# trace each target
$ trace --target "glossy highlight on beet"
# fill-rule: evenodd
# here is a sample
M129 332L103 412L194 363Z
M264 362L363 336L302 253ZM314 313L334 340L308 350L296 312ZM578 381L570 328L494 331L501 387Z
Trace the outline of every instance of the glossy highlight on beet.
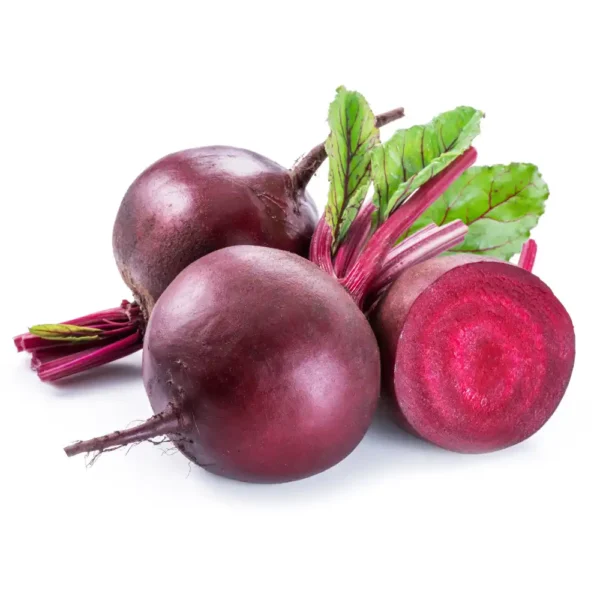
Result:
M460 452L483 452L501 449L522 442L540 429L555 411L566 390L574 364L575 340L572 322L566 310L546 285L528 270L499 260L471 255L457 254L432 259L408 269L400 275L375 309L371 321L381 348L384 388L397 422L411 432L443 448ZM532 265L533 258L530 253L525 262ZM535 245L527 251L535 253Z
M331 467L348 455L363 437L373 417L380 389L380 364L377 343L368 322L346 291L333 278L305 259L283 251L258 247L240 246L215 251L184 269L161 297L152 312L144 342L143 379L155 416L141 426L67 447L67 455L103 451L166 433L179 450L195 463L216 474L246 481L281 482L310 476Z

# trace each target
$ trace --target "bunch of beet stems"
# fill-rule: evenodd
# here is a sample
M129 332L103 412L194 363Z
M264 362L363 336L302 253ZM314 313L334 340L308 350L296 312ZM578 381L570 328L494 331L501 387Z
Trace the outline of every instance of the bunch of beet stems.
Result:
M13 339L18 351L27 351L32 355L31 365L43 381L51 381L72 375L122 358L142 348L143 340L143 318L138 304L123 300L119 307L98 312L60 323L64 325L77 325L80 329L68 333L74 340L68 343L62 338L52 339L40 337L32 333L21 334Z
M461 220L455 220L443 226L432 224L423 228L396 245L397 241L414 223L450 186L464 171L474 164L477 156L475 148L470 147L443 170L419 188L378 227L373 227L373 215L377 208L370 200L364 203L336 253L332 253L333 233L323 216L319 221L311 243L310 260L339 281L364 312L369 312L401 272L407 268L436 256L464 241L468 228Z
M124 300L119 307L94 313L64 322L59 325L75 325L86 330L69 331L52 339L51 332L45 332L44 339L33 333L27 333L16 336L14 342L17 350L29 352L32 357L31 365L43 382L55 381L120 359L141 349L148 316L143 314L137 303ZM305 187L327 157L324 142L311 149L291 170L291 176L296 190ZM381 127L405 116L403 108L397 108L376 116L376 127Z

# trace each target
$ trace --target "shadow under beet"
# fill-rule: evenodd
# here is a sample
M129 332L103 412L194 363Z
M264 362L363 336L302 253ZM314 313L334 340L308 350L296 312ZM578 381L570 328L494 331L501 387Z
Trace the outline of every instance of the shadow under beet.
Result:
M97 388L101 387L105 390L120 389L124 386L132 382L141 382L142 378L141 357L141 355L135 359L129 357L120 361L101 366L58 381L44 384L52 388L55 395L64 396L74 394L80 397L81 393L89 391L91 387Z
M423 470L426 465L432 466L442 463L456 463L461 456L440 449L403 431L390 420L384 408L380 407L364 439L350 455L336 466L322 473L302 480L280 484L251 484L228 479L209 473L193 465L189 477L224 494L232 493L238 495L242 486L245 494L262 498L289 499L294 501L305 495L336 493L347 486L354 487L362 485L367 481L377 479L382 475L400 473L415 469Z
M443 470L468 469L483 462L495 463L514 460L514 456L535 453L535 444L529 441L498 452L483 454L462 454L448 451L433 445L402 430L389 417L385 408L380 405L370 428L362 442L345 460L325 472L303 480L281 484L250 484L220 477L193 465L185 474L203 487L208 485L214 492L236 499L242 491L245 500L256 500L260 502L302 502L309 498L337 495L345 489L358 487L366 483L416 472L433 475Z
M385 407L381 401L373 421L365 437L355 450L343 461L327 471L303 480L281 484L255 484L236 481L215 475L191 463L170 444L156 450L158 454L172 454L168 468L177 470L194 485L199 485L198 493L202 494L202 488L210 488L211 492L233 501L241 499L262 502L303 502L310 498L320 498L341 493L345 490L390 477L398 478L417 471L426 475L446 470L469 468L483 461L494 462L514 459L514 455L535 453L535 444L527 442L496 453L474 455L454 453L437 447L404 431L394 423L388 415ZM141 385L141 353L58 382L51 385L54 393L64 397L72 395L77 398L92 386L110 392L135 382Z

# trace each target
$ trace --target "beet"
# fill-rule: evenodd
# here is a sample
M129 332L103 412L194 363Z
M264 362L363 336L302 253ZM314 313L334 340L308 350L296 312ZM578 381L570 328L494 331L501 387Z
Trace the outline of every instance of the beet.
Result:
M537 432L553 414L565 392L574 365L575 345L573 325L566 310L545 284L526 269L495 259L465 253L431 259L403 271L374 310L371 321L380 345L384 387L397 422L407 430L443 448L468 453L493 451L519 443ZM528 244L522 254L522 265L531 268L535 254L535 244Z
M216 146L187 150L169 155L152 165L133 182L122 201L113 230L114 255L122 278L132 291L135 302L123 301L119 307L91 314L56 325L40 325L13 339L18 350L32 352L32 366L43 381L54 381L113 361L141 349L147 321L158 298L181 270L199 258L221 248L237 245L267 246L307 256L317 217L315 205L304 189L326 157L325 144L320 144L310 151L290 170L259 154L239 148ZM404 116L403 108L398 108L379 115L376 124L382 126Z
M186 457L209 471L244 481L279 482L306 477L331 467L351 452L363 437L371 421L379 394L380 364L377 343L368 322L342 286L312 263L284 251L257 247L239 246L215 251L184 269L159 299L150 318L144 344L143 378L155 416L140 426L68 447L67 455L104 450L166 434Z
M273 247L306 256L317 217L315 205L305 191L294 187L290 171L262 156L247 150L221 146L214 146L178 152L162 159L143 172L130 187L121 204L113 230L113 249L119 271L145 315L149 315L160 295L184 268L199 258L221 248L237 245L256 245Z

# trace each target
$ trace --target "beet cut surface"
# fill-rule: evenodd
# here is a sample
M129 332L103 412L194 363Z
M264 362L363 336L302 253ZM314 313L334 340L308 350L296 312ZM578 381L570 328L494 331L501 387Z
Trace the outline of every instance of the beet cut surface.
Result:
M575 352L574 330L569 315L547 286L538 278L522 268L497 260L461 254L432 259L405 271L392 286L375 311L372 321L381 348L384 385L391 402L396 420L408 430L444 448L462 452L484 452L508 447L530 437L549 419L564 395L573 367Z

